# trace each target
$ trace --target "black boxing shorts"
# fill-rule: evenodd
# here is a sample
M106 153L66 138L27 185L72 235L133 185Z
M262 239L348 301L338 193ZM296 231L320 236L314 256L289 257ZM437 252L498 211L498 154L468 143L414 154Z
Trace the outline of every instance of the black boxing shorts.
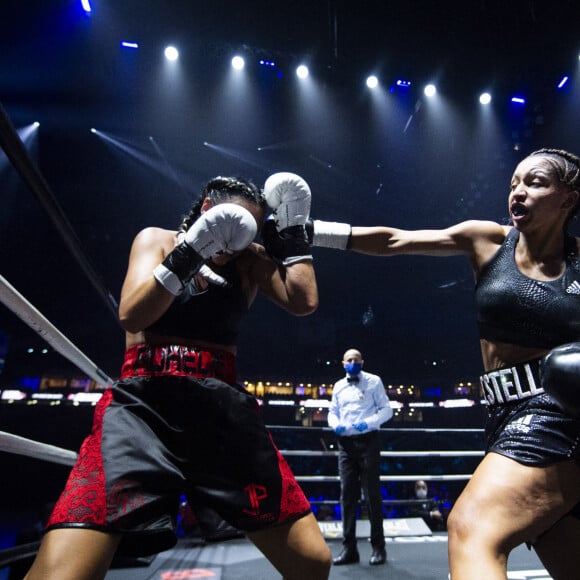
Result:
M191 347L149 347L155 369L155 376L131 375L131 368L136 368L135 348L129 349L124 366L124 377L104 393L95 410L92 432L84 441L76 464L47 524L47 530L59 528L87 528L124 534L119 550L123 555L140 556L165 550L176 544L175 523L180 497L184 492L192 506L203 505L216 510L224 520L243 531L254 531L297 519L310 512L310 505L286 462L274 444L262 420L256 399L241 388L214 377L200 378L197 373L220 373L206 364L203 353L209 353L207 360L221 359L222 352L198 351L198 363L184 360L191 355ZM172 364L159 362L168 352L172 353ZM183 356L180 363L178 350Z
M538 365L536 361L506 369L500 369L482 376L482 384L488 407L485 431L486 435L486 452L494 452L512 459L523 465L541 467L564 461L580 461L580 420L571 418L562 409L541 387ZM568 514L580 520L580 503ZM486 394L486 385L494 385Z
M555 463L569 460L580 461L580 421L570 418L548 394L542 394L527 400L488 408L486 426L487 452L492 451L509 457L525 465L536 466L545 466Z

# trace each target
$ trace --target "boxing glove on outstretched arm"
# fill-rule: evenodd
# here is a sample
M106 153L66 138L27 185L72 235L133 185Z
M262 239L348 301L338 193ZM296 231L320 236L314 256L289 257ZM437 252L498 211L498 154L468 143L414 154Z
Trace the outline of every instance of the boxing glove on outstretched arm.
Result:
M200 216L185 234L182 240L153 271L154 276L160 284L166 288L172 295L179 295L192 278L201 268L205 260L222 253L232 253L243 249L249 245L257 233L257 224L251 213L246 209L239 205L231 203L222 203L211 208Z
M566 413L575 418L580 417L580 342L576 342L558 346L549 352L540 362L540 372L543 389L556 400Z
M269 206L273 211L272 219L267 220L262 230L262 240L267 251L274 259L283 265L287 266L312 259L309 242L306 234L305 225L309 217L311 201L311 191L305 180L293 173L282 172L271 175L266 181L264 187L264 196Z

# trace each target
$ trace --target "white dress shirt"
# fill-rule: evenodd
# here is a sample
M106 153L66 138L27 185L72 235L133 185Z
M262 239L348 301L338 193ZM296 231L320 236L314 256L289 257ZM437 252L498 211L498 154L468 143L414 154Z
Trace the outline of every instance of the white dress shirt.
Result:
M341 379L335 383L327 417L328 425L334 430L337 426L342 425L346 427L343 436L359 435L379 429L381 425L392 417L393 412L381 378L377 375L362 371L358 376L359 382L348 382L348 376ZM362 432L354 428L354 425L362 422L367 423L368 428Z

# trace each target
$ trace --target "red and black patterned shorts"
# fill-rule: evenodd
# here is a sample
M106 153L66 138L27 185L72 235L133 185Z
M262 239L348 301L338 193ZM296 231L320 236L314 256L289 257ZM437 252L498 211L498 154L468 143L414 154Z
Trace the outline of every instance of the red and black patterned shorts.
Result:
M163 551L176 543L175 520L181 494L185 494L192 505L203 505L215 510L229 523L243 531L254 531L297 519L310 512L310 506L288 465L275 446L261 418L257 401L240 387L224 382L218 378L198 378L198 373L208 377L208 368L185 373L174 374L169 366L164 373L159 369L154 376L130 376L135 363L135 350L127 353L122 379L106 391L96 407L92 431L82 445L78 459L46 528L81 527L125 534L119 550L126 555L142 555ZM193 353L190 347L153 347L155 359L160 349L172 349L174 360L180 360L177 351L189 356ZM224 354L212 352L213 357Z

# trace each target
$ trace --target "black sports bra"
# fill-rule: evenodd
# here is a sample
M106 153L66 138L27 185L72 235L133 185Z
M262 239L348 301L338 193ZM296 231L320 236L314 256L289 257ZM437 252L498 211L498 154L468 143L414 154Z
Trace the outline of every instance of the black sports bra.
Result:
M483 268L475 292L480 338L521 345L528 347L551 348L564 343L580 340L580 262L575 238L567 234L565 245L565 256L566 268L564 273L559 279L552 281L541 281L527 277L519 271L515 262L515 248L519 239L519 231L512 229L495 255Z

